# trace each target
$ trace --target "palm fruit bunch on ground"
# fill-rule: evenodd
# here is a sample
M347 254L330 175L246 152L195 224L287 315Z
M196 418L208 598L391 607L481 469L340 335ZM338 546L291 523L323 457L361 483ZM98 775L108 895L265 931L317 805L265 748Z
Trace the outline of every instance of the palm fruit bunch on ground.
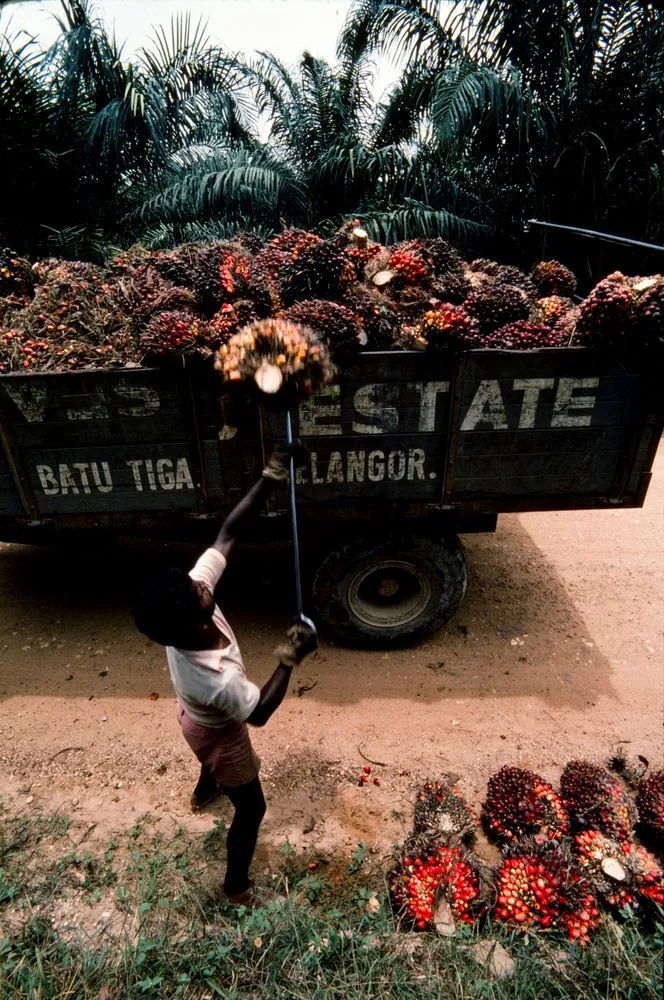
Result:
M597 900L581 869L570 852L567 844L549 840L542 836L520 840L506 848L504 857L496 871L496 884L497 898L494 915L497 920L522 929L562 930L571 940L587 945L591 933L599 925L600 915Z
M657 770L638 781L636 796L636 803L639 815L640 829L655 843L664 848L664 770Z
M491 832L501 840L511 841L530 834L542 833L552 839L558 839L569 831L569 820L560 798L551 785L532 771L516 767L504 766L491 776L488 783L487 797L483 806L483 816Z
M579 317L577 327L581 343L591 346L613 349L628 345L636 327L636 296L632 284L628 278L620 272L614 272L596 285L580 305Z
M529 320L520 320L506 325L494 331L483 336L475 346L479 346L489 349L502 349L523 350L547 347L562 347L568 345L568 338L563 331L542 323L534 323Z
M601 766L584 760L575 760L567 764L561 776L560 783L561 798L575 830L594 829L619 841L629 840L638 815L635 807L619 779Z
M202 348L206 353L210 354L212 343L208 323L192 312L184 310L167 310L153 316L145 327L140 336L140 347L143 354L156 360L172 360L180 355L196 353Z
M464 350L477 345L479 333L479 324L475 317L471 316L463 307L449 303L443 303L427 311L417 325L415 336L427 347L432 350Z
M474 834L478 824L478 820L473 811L456 786L457 775L446 775L439 781L430 781L424 784L416 796L414 814L414 831L416 835L435 837L440 843L452 845Z
M653 855L643 847L628 841L619 842L595 830L585 830L575 836L575 845L579 863L593 889L609 907L620 910L626 907L648 906L652 904L664 905L664 873Z
M346 306L336 302L315 299L298 302L283 313L283 318L289 321L309 328L329 347L335 358L344 358L356 353L360 347L367 343L367 338L355 313Z
M432 842L422 844L415 840L405 845L405 854L397 863L388 877L388 885L392 903L401 918L412 922L417 930L425 930L432 925L437 904L443 898L447 904L454 919L472 924L486 913L487 886L482 877L482 868L465 849Z
M538 295L542 297L553 295L569 297L573 295L576 290L577 282L575 275L561 263L554 260L540 261L534 265L531 272L532 278L537 287Z
M513 285L493 283L471 291L464 303L464 308L478 321L481 335L487 334L509 323L527 319L530 311L530 302L526 293L521 289Z
M227 381L234 382L246 379L254 379L261 390L271 394L277 393L285 382L290 379L296 387L300 396L305 398L333 379L335 371L328 351L311 330L283 319L259 320L246 326L218 350L215 366Z
M304 299L318 299L335 300L341 298L345 291L355 280L355 271L346 254L329 241L324 241L317 237L316 242L292 250L281 276L280 289L281 300L286 307Z

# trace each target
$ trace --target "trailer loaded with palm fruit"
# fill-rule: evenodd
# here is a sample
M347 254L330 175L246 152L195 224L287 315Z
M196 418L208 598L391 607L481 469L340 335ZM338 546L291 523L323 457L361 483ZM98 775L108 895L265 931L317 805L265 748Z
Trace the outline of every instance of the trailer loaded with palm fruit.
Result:
M663 422L660 385L664 306L664 278L610 275L578 301L575 276L557 261L538 262L529 273L485 259L467 261L443 239L413 241L389 248L373 243L354 221L329 239L289 229L265 244L251 233L215 246L188 245L166 252L131 247L104 267L52 259L31 264L4 250L0 259L0 538L34 543L51 541L68 532L110 531L125 535L210 535L209 520L223 517L253 481L273 443L285 435L283 411L240 378L259 337L288 345L272 356L271 372L288 371L288 351L298 352L297 329L309 330L322 347L295 414L295 430L310 450L310 465L298 472L297 495L312 604L320 620L346 641L373 646L412 641L441 627L458 607L466 588L466 564L457 533L493 530L500 512L641 506ZM287 497L276 497L256 531L264 542L288 538ZM319 370L332 361L337 373L328 385Z

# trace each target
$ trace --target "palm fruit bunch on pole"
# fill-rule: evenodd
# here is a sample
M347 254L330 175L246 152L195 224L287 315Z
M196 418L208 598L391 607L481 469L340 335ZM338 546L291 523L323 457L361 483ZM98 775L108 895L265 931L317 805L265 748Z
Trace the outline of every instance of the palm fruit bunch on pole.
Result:
M568 337L558 329L542 323L534 323L529 320L520 320L506 325L490 333L485 334L475 346L479 346L489 349L505 349L520 350L566 346Z
M335 300L341 298L345 291L355 280L355 272L353 266L344 252L335 247L333 243L316 238L315 242L292 251L281 275L280 292L281 300L286 307L304 299L316 299Z
M591 933L599 925L600 915L597 900L589 883L572 855L566 842L552 841L541 835L531 838L525 838L508 846L496 872L497 899L494 913L495 919L521 929L561 930L572 940L584 945L588 943Z
M440 843L452 845L473 835L478 825L478 820L470 806L456 787L456 783L458 779L456 775L444 775L441 781L429 781L422 786L416 796L414 814L414 831L416 835L435 837Z
M528 318L530 310L530 302L526 293L520 288L513 285L494 283L472 290L464 302L464 308L478 321L481 335L485 335L507 324Z
M631 839L633 827L638 818L636 808L617 777L599 765L582 760L568 762L561 776L560 783L561 796L574 828L578 830L595 829L608 836L623 841Z
M620 272L614 272L596 285L580 305L577 329L582 343L592 346L614 349L623 346L628 346L636 327L636 297L631 281Z
M388 878L390 896L393 906L402 919L412 922L417 930L425 930L432 926L438 901L443 899L450 909L452 918L471 925L486 913L490 888L487 882L481 865L463 847L450 847L444 844L422 841L416 838L405 845L403 857L397 862Z
M489 778L487 796L483 806L483 816L491 832L501 840L511 841L530 834L541 833L552 839L559 839L569 831L569 819L559 796L550 784L532 771L516 767L504 766Z
M416 335L430 350L443 350L448 349L463 350L476 345L479 333L479 324L475 317L471 316L463 307L449 303L444 303L426 312L416 327Z
M367 342L367 338L354 312L344 305L331 301L315 299L296 303L283 313L283 318L311 329L330 348L334 358L348 358Z
M575 845L579 863L593 889L609 907L620 910L626 907L646 907L652 904L664 905L664 873L653 855L643 847L628 841L619 842L595 830L585 830L575 836Z
M301 398L305 398L333 379L335 371L328 351L311 330L283 319L259 320L245 327L219 348L214 365L228 382L235 382L245 379L253 379L262 391L269 394L276 394L289 380Z
M575 275L561 263L555 260L541 261L534 265L531 272L532 278L537 287L538 295L542 297L553 295L569 297L573 295L576 290L577 282Z
M656 844L664 848L664 770L657 770L639 781L637 786L636 803L639 815L640 829Z

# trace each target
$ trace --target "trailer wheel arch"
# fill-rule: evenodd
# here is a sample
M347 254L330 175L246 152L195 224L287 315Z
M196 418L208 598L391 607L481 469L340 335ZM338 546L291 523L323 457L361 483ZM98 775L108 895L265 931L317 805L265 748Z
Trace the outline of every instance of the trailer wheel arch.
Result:
M434 633L444 626L456 612L465 594L467 583L467 565L462 545L454 534L441 537L415 535L411 536L390 536L382 540L353 541L329 553L317 569L313 582L313 599L320 622L344 644L366 648L392 648L409 645Z

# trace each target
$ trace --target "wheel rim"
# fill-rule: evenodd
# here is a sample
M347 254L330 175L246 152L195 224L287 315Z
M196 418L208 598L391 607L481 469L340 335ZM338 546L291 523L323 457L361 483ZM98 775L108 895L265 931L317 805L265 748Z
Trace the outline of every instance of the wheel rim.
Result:
M402 627L415 621L425 610L431 598L431 587L427 576L410 562L396 559L384 559L366 568L359 569L351 576L348 587L348 605L354 616L367 625L380 628L393 628Z

